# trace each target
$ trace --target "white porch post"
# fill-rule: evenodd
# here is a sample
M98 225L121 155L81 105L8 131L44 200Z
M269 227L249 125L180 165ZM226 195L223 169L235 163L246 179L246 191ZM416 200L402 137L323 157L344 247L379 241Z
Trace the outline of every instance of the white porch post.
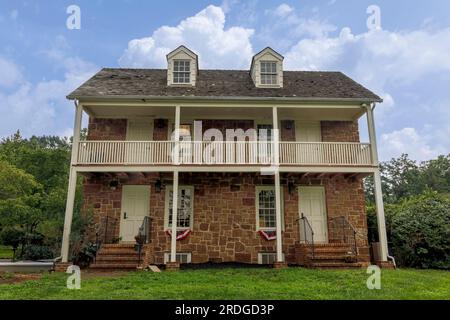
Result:
M173 188L172 219L171 234L172 232L171 239L171 249L170 262L176 262L176 248L177 226L177 222L178 200L178 184L179 186L178 180L179 176L178 169L175 168L173 178ZM180 106L176 106L175 111L175 134L174 138L175 142L175 152L174 157L175 165L179 165L179 150L180 128Z
M276 248L277 262L280 263L285 262L283 261L282 246L282 230L281 225L282 221L281 216L281 188L280 183L279 160L279 137L278 116L278 112L277 107L273 107L273 142L274 148L273 152L274 156L274 165L273 163L275 173L274 177L275 181L275 194L276 216Z
M81 125L83 109L82 105L76 102L76 108L74 128L72 149L70 170L67 196L66 205L64 226L61 250L62 263L67 263L69 256L69 246L70 240L71 226L72 222L76 188L77 176L77 172L74 166L77 162L79 142L80 140Z
M388 250L384 208L382 191L380 171L378 167L374 173L374 191L376 207L377 215L378 232L379 236L380 247L381 261L387 261ZM373 110L371 105L366 106L367 114L367 119L372 159L373 165L379 167L378 159L376 137Z

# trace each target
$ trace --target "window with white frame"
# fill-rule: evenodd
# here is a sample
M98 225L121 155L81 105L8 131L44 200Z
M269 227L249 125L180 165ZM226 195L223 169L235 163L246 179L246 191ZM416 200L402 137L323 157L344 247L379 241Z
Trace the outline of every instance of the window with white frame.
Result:
M261 84L266 85L276 85L277 83L277 62L271 61L262 61L260 62L261 74Z
M190 82L190 60L174 60L173 79L173 83L178 84L189 84Z
M276 217L275 196L275 192L274 188L270 187L259 187L257 191L257 218L258 224L257 226L259 230L275 230L276 226Z
M256 186L256 214L257 230L274 231L276 230L276 215L275 192L275 186ZM281 192L281 220L281 224L283 230L284 226L283 192Z
M177 225L177 229L181 230L188 229L192 229L193 223L193 218L194 188L191 186L179 186L178 191L178 200ZM165 228L172 228L173 201L173 186L167 186L166 191L166 210Z

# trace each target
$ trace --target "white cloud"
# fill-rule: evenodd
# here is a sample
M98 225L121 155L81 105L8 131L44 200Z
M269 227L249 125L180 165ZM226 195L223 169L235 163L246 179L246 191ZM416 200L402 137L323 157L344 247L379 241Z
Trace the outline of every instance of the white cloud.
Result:
M180 22L176 27L164 26L159 28L149 37L138 39L134 39L130 41L127 48L119 61L121 66L138 67L165 67L166 63L166 54L180 45L184 44L199 55L199 63L201 68L248 68L253 52L252 46L250 42L250 38L253 34L255 30L238 27L231 27L225 30L225 14L222 8L211 5L206 8L195 15Z
M281 17L285 17L294 11L294 10L295 9L287 4L284 3L280 5L274 10L274 14L277 16Z
M436 31L391 32L384 30L363 33L354 36L349 28L343 28L339 36L311 39L302 39L286 53L286 66L291 69L316 70L334 69L343 67L351 72L356 78L365 83L381 88L389 82L404 84L409 84L425 75L450 69L450 28Z
M62 79L46 80L36 83L32 83L24 79L19 83L15 82L15 86L8 92L0 90L0 113L8 116L0 117L0 137L8 136L19 129L25 137L35 134L53 134L62 135L67 134L67 126L72 123L74 109L71 102L67 101L66 96L73 90L92 75L97 69L95 66L77 57L61 55L57 58L52 59L52 63L57 64L63 69L64 76Z
M381 142L379 146L381 159L386 160L399 156L403 153L409 154L412 159L421 160L428 160L436 157L441 154L446 154L446 149L438 146L433 147L429 141L429 138L426 134L417 132L415 128L408 127L381 135Z
M22 74L18 66L13 62L4 58L0 57L0 87L11 87L17 84L22 81Z
M18 17L18 11L19 10L15 9L10 12L10 16L11 20L16 20Z

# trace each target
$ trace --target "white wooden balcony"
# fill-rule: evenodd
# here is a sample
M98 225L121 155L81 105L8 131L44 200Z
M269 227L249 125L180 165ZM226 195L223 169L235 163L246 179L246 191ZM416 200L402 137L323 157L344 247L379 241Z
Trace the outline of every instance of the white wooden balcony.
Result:
M76 165L137 165L141 166L180 165L263 165L276 164L288 166L373 166L369 143L325 142L279 142L279 160L274 159L274 142L241 141L235 142L222 141L218 142L204 141L182 141L177 144L173 141L80 141L76 161ZM176 146L178 147L178 158L176 155Z

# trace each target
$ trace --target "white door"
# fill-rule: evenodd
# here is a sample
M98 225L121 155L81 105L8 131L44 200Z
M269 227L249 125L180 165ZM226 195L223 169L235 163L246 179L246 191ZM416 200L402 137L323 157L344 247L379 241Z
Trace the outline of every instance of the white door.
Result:
M306 121L296 120L295 123L296 142L320 142L322 141L321 130L321 126L320 121Z
M137 142L142 141L153 141L153 119L142 119L128 119L126 141L133 141ZM151 146L148 144L132 143L127 145L126 152L126 163L139 164L144 164L152 162Z
M296 142L322 142L321 131L321 126L320 121L295 121ZM319 145L311 144L303 144L300 149L301 150L297 151L296 157L297 163L313 164L322 163L323 153Z
M150 186L125 185L122 189L122 206L120 228L120 236L122 242L135 242L135 237L138 233L139 229L142 224L144 217L149 215L150 190Z
M314 232L314 242L321 243L328 243L327 218L325 200L325 192L323 187L319 186L315 187L299 187L299 212L300 218L302 213L308 220Z

